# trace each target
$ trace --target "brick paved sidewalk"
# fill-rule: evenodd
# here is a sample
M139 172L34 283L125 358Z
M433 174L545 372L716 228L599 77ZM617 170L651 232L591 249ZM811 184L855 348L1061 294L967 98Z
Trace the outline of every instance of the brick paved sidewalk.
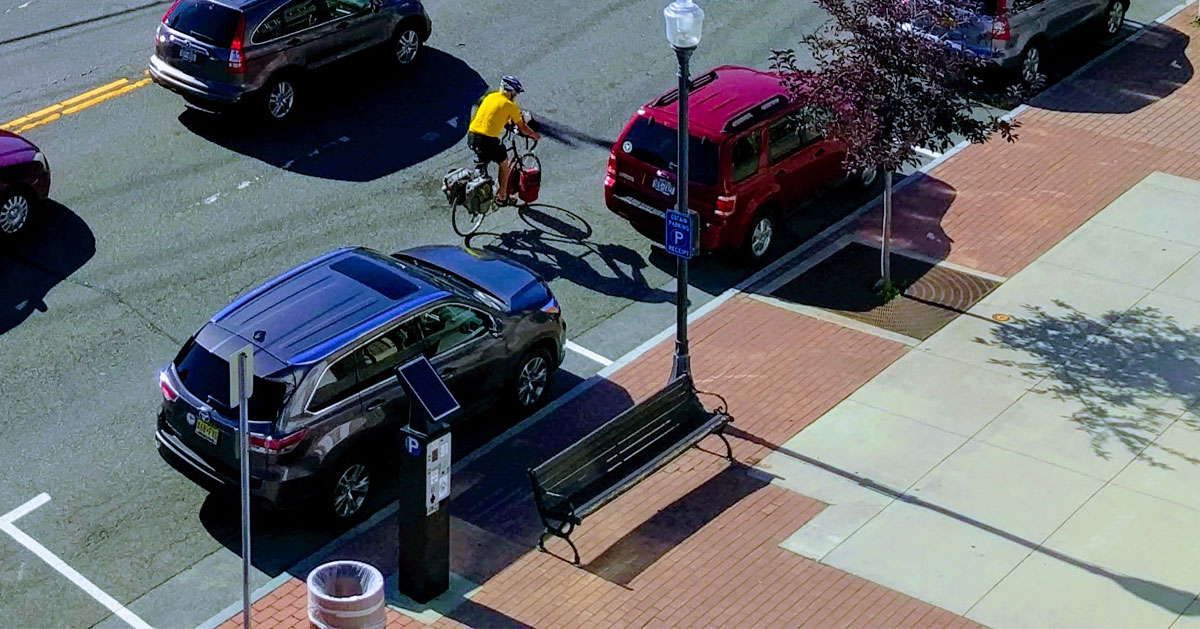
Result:
M767 483L722 461L719 442L691 451L591 517L576 532L584 567L535 550L538 525L523 470L665 383L672 346L664 342L554 413L555 431L527 430L457 473L452 509L452 569L480 588L432 624L443 626L740 626L963 626L971 623L948 612L779 548L778 543L822 510L823 504ZM1200 56L1186 11L1040 98L1020 116L1020 142L969 147L897 194L896 246L999 275L1012 276L1153 170L1200 179L1200 82L1190 75ZM691 329L697 386L724 394L736 419L734 449L738 461L749 466L802 429L908 351L898 343L784 310L745 296L736 296L706 315ZM306 626L303 583L295 578L254 606L268 626ZM359 558L394 572L394 521L388 521L334 554L338 557ZM870 215L853 228L866 237L878 237L878 217ZM405 615L391 614L388 626L420 625ZM550 540L551 552L566 553L565 544Z

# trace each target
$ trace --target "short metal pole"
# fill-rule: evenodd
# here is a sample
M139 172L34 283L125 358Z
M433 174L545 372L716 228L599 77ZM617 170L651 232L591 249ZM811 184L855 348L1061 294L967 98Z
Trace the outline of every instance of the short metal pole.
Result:
M251 625L250 610L251 606L249 585L251 552L250 529L249 428L246 388L246 354L238 354L239 398L238 402L239 412L241 509L241 539L243 566L243 614L244 628L249 629Z
M689 212L688 197L689 175L689 152L690 136L688 130L688 111L690 86L689 61L695 48L677 48L676 51L678 63L679 93L677 102L679 113L677 159L678 164L676 192L677 200L677 210L685 214ZM679 256L677 260L677 333L671 380L690 374L690 359L687 336L688 280L688 257Z

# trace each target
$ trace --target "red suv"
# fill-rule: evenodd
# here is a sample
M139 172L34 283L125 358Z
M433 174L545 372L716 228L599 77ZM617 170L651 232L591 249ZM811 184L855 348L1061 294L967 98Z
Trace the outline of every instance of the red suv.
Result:
M842 166L846 151L840 145L798 127L788 118L801 104L789 101L788 93L776 74L735 66L723 66L693 79L690 100L690 172L689 203L701 218L701 251L742 251L753 263L766 259L774 242L780 213L809 200L847 178ZM678 120L678 89L669 91L635 112L610 153L605 181L605 199L608 209L629 221L640 233L660 243L664 237L665 210L673 208L675 199ZM872 171L855 175L855 182L870 187L878 174Z

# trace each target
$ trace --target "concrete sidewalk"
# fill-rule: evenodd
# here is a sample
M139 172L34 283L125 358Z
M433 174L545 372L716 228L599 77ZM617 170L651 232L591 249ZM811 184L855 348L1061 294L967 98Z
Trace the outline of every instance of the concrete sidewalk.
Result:
M1196 621L1200 546L1186 533L1199 529L1200 435L1190 408L1198 398L1200 306L1191 287L1200 274L1200 82L1191 76L1200 53L1188 15L1178 15L1050 92L1021 114L1021 142L969 147L898 194L896 246L1008 281L915 348L892 335L802 314L751 294L735 295L705 315L691 330L697 385L725 396L736 419L733 451L743 466L727 466L714 442L686 454L586 520L576 533L584 567L534 550L539 527L523 471L663 384L670 369L671 342L662 342L548 416L456 473L452 508L453 591L427 608L396 600L393 622L450 626L967 626L1179 626ZM334 553L394 571L395 525L390 519ZM306 626L302 585L295 579L258 602L255 610L275 626ZM877 239L878 219L869 216L852 229L860 239Z

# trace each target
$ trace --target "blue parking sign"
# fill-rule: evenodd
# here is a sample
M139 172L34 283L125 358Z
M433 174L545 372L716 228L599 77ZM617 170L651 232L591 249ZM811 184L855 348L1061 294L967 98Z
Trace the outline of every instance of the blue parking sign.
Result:
M689 259L695 256L698 251L699 222L697 213L693 211L683 212L675 210L667 210L666 218L665 248L667 252L676 256Z

